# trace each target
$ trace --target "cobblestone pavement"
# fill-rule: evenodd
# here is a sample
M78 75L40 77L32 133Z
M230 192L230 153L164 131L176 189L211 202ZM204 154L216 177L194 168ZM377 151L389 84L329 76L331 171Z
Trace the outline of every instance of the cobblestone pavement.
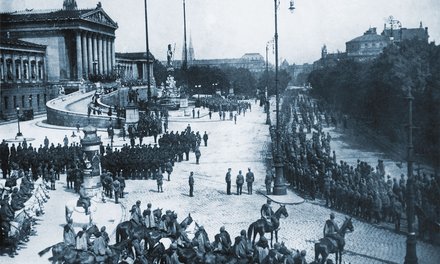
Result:
M146 209L146 203L151 202L153 206L176 211L180 221L190 213L197 223L204 226L211 240L223 224L233 237L238 235L241 229L246 229L254 221L260 218L260 207L266 200L265 196L256 193L257 189L264 189L265 165L266 150L269 139L268 127L264 124L266 115L253 103L253 111L237 117L237 125L232 121L220 121L214 113L212 121L204 114L199 120L188 117L173 118L169 129L181 131L190 123L193 130L209 133L208 147L201 147L202 154L199 165L195 164L195 158L192 152L189 161L177 162L170 182L164 180L164 193L156 193L156 181L127 180L126 198L121 199L124 211L117 209L102 210L107 213L102 215L102 222L110 225L117 222L118 218L129 219L128 209L138 200L142 201L142 209ZM347 263L403 263L406 249L406 237L354 219L354 232L347 234L346 251L343 256L343 261ZM307 260L311 261L314 256L313 246L315 241L322 237L322 227L330 212L328 208L307 201L298 205L287 205L289 216L281 221L281 228L278 239L285 242L288 247L307 250ZM64 223L64 207L66 200L73 195L62 191L65 182L61 181L57 183L57 190L46 205L46 213L41 219L37 228L38 236L31 239L13 260L4 256L0 257L0 263L27 263L31 258L33 263L47 263L47 258L40 258L36 255L38 251L62 240L62 230L60 225ZM45 125L42 117L32 121L20 122L25 136L34 137L33 146L40 146L46 134L53 142L61 142L65 134L70 135L73 130ZM255 174L254 195L248 195L244 185L242 196L226 195L224 177L228 167L232 167L233 181L239 170L246 172L249 166ZM418 241L417 248L419 263L440 263L440 252L439 247ZM12 138L16 132L16 124L11 123L0 126L1 138ZM191 170L195 173L195 197L189 197L188 177ZM343 221L344 215L336 212L336 220L340 225ZM109 142L104 131L99 131L105 145ZM117 139L114 146L119 146L127 142ZM108 200L106 206L116 205ZM152 142L151 138L143 139L148 143ZM235 183L231 188L235 194ZM110 243L114 242L113 235ZM336 154L339 150L336 145Z
M264 164L265 150L269 137L268 128L265 124L265 114L253 104L254 110L250 113L239 117L236 125L231 121L220 121L214 118L210 121L207 116L199 119L188 118L186 123L183 118L178 122L170 122L170 128L174 130L183 130L189 122L193 130L202 132L207 131L209 135L208 147L201 147L202 155L200 165L196 165L194 155L190 156L190 160L175 164L175 169L171 176L171 182L164 181L164 193L156 193L156 181L128 181L126 190L128 194L123 201L128 209L139 198L142 202L142 208L146 207L146 202L151 202L154 208L160 208L173 210L177 212L179 219L183 219L189 212L197 223L203 225L212 239L223 224L232 236L237 236L242 229L247 229L249 225L260 217L260 208L266 198L259 194L248 195L244 187L242 196L226 195L224 177L228 167L232 167L233 181L239 170L246 172L249 166L255 174L255 182L254 189L264 189L264 183L265 169ZM342 259L347 263L402 263L406 252L406 237L361 221L354 220L355 232L347 234L346 251ZM309 261L314 259L314 242L322 237L323 225L330 213L330 209L308 202L300 204L287 206L289 217L281 220L281 229L279 233L279 240L285 242L288 247L298 249L306 249ZM440 263L440 248L418 241L417 248L419 263ZM195 197L189 197L188 175L190 171L194 171L195 177ZM337 223L341 224L345 216L336 212ZM234 183L232 189L235 194ZM278 209L275 204L274 210Z

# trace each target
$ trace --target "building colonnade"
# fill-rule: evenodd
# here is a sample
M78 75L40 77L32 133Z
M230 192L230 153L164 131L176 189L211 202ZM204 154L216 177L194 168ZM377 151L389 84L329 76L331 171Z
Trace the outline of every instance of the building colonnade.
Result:
M115 37L113 36L107 35L100 33L88 31L76 31L76 60L77 70L76 75L80 80L81 78L88 79L89 74L109 74L115 69L115 48L114 43Z
M2 50L0 57L0 77L2 83L39 83L45 81L45 53L31 53L9 50Z

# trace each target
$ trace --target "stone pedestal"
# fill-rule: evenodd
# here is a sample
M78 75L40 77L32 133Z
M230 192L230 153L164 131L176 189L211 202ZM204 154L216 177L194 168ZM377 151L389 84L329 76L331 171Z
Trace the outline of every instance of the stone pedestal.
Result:
M284 178L284 174L283 170L284 168L282 164L278 162L277 162L274 164L275 168L275 178L273 191L273 195L285 195L287 194L287 190Z
M125 122L126 128L130 126L136 126L139 120L139 111L137 107L132 103L129 103L126 107L126 115Z

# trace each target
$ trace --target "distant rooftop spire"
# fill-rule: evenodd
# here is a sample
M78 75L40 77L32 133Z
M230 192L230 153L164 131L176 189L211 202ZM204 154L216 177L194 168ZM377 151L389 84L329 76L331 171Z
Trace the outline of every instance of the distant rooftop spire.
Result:
M63 5L63 10L77 10L77 4L75 0L64 0Z

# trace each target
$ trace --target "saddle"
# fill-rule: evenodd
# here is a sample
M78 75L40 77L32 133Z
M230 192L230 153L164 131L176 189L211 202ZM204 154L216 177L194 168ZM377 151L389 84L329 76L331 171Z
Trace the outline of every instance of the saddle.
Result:
M327 239L331 245L338 249L343 250L345 245L345 241L343 239L339 239L335 236L331 235L328 235L322 239Z

